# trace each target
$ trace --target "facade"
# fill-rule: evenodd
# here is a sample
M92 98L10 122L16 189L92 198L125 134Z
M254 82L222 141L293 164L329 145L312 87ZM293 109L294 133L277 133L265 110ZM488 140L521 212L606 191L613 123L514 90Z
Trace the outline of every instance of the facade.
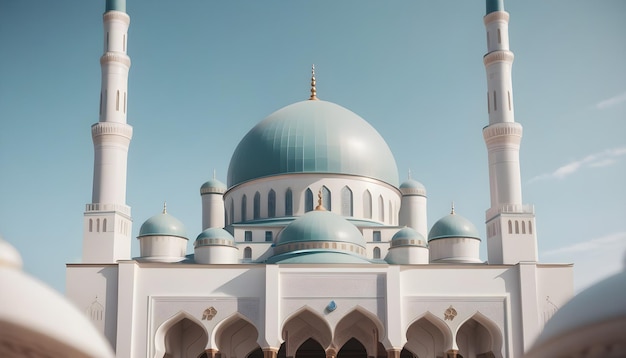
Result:
M107 0L104 16L105 52L101 58L102 84L99 122L91 126L95 157L92 201L84 213L83 264L67 264L67 294L73 302L90 313L93 323L103 333L119 357L211 357L234 358L257 357L522 357L542 330L544 323L573 293L572 266L538 263L534 208L522 201L519 156L522 128L514 119L511 71L513 56L508 43L508 15L501 0L487 0L485 20L488 46L484 61L487 74L489 121L483 132L488 154L492 206L486 211L488 262L484 262L477 256L483 241L474 225L453 210L428 228L426 188L412 178L400 183L393 154L379 133L362 118L344 107L317 98L313 68L310 99L287 106L269 115L246 134L232 154L226 185L214 178L200 186L203 232L187 234L183 224L164 209L144 222L139 231L140 257L130 256L131 213L126 201L126 161L133 130L126 122L126 101L130 59L126 54L129 21L124 0ZM194 254L187 254L188 240L193 239Z

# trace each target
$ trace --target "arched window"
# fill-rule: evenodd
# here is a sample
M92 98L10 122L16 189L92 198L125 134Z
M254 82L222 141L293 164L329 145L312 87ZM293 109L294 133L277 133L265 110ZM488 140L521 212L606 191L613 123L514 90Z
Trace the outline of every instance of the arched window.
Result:
M519 234L519 223L516 219L515 224L515 233L518 234Z
M254 196L253 207L253 218L255 219L259 219L260 217L260 210L261 206L260 201L261 201L259 192L256 192Z
M501 30L499 29L497 29L497 33L498 43L500 44L502 40L501 35Z
M393 225L395 221L395 211L394 213L393 206L391 200L390 200L388 204L388 211L389 219L389 223Z
M380 259L381 257L381 252L379 247L374 247L373 252L373 258L376 259Z
M123 102L124 107L123 110L124 108L124 113L126 113L127 99L126 100L127 96L127 94L128 93L124 92L124 104Z
M101 231L106 232L107 230L107 220L105 217L103 220L103 230Z
M305 193L305 212L308 212L313 210L313 194L310 188L308 188Z
M241 221L246 221L247 219L247 197L245 194L242 196L241 209Z
M99 232L100 232L100 221L99 217L96 221L96 231Z
M329 189L325 186L323 186L322 189L322 205L326 210L331 211L331 193Z
M92 232L93 230L93 220L91 219L89 219L89 232Z
M493 94L494 110L495 111L497 111L497 104L496 91L494 91Z
M529 221L528 224L529 230L529 234L530 234L534 233L532 231L532 221Z
M379 213L379 219L380 221L384 221L385 220L384 209L384 200L381 194L378 199Z
M285 215L288 216L292 216L293 214L293 198L292 189L288 188L285 194Z
M343 187L341 192L342 200L342 210L341 214L344 216L353 216L353 196L352 192L347 185Z
M522 234L526 234L526 226L524 221L522 221Z
M230 222L231 224L235 222L234 212L235 210L234 200L235 199L231 198L230 205Z
M372 197L369 191L370 190L366 190L363 195L363 214L365 218L371 219L372 217Z
M119 90L117 90L116 99L116 110L120 111L119 110L119 105L120 95Z
M252 256L252 251L250 247L246 247L244 250L244 260L251 260Z
M276 195L275 190L271 189L268 194L268 217L272 218L276 216Z
M508 230L509 234L512 234L512 222L510 219L508 222Z

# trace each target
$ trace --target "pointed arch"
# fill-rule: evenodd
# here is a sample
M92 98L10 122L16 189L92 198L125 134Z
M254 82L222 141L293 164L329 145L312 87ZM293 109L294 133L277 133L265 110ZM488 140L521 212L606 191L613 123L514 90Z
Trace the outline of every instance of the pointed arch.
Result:
M337 358L357 357L361 357L365 356L370 357L378 357L377 350L378 346L374 351L372 356L372 351L369 351L363 343L354 337L345 342L342 346L337 353Z
M426 312L424 315L418 318L410 324L406 332L407 341L404 348L408 350L419 357L426 357L445 356L444 353L452 344L453 340L451 331L448 325L439 318L430 312Z
M273 219L276 215L276 192L272 189L271 188L268 194L268 205L267 203L268 211L268 217Z
M235 222L235 217L234 215L235 211L235 207L234 200L231 196L230 205L230 221L229 223L231 224Z
M341 191L342 205L341 214L344 216L349 217L353 216L353 195L352 191L348 186L344 186Z
M371 193L367 189L363 194L363 216L368 219L372 219L372 198Z
M242 196L241 205L241 221L244 222L247 220L247 197L245 194Z
M103 227L102 231L105 232L107 231L107 220L105 217L103 220L103 224L102 228Z
M356 306L352 311L344 316L337 324L335 330L335 335L333 339L333 348L338 352L347 342L353 338L359 341L365 348L368 357L377 355L376 353L379 341L379 337L385 337L384 327L378 318L373 314L360 306Z
M533 234L532 220L531 222L529 219L528 226L529 230L529 234Z
M260 193L257 191L254 196L253 203L253 219L259 219L261 214L260 215L261 207L261 202Z
M515 234L519 234L519 222L517 219L515 222Z
M308 189L305 192L305 212L307 212L312 211L314 207L313 198L313 193L310 188L306 188Z
M326 186L322 186L321 192L322 194L322 206L327 209L325 210L331 211L332 209L332 201L331 192Z
M311 339L318 343L324 349L328 348L332 342L332 334L330 326L325 319L309 307L305 306L288 317L283 324L282 333L282 337L286 344L286 357L292 357L296 356L296 351L306 342Z
M501 331L497 324L481 313L477 312L459 325L456 334L456 342L458 346L460 354L466 357L471 356L491 356L498 358L502 358L503 336Z
M286 189L285 198L285 216L292 216L293 214L293 193L291 188Z
M208 344L208 334L203 324L192 315L184 311L180 311L162 323L156 331L154 340L156 357L182 357L177 355L173 351L186 353L185 357L189 356L196 357L200 355L204 351Z
M214 335L211 340L215 342L215 346L224 358L239 357L246 357L252 352L261 347L257 344L258 335L258 331L254 324L245 317L239 313L235 313L219 323L214 330Z
M381 257L381 251L379 247L374 247L373 252L373 259L380 259Z
M385 215L384 200L382 196L383 195L379 195L378 201L379 215L379 221L384 222L385 220Z
M510 220L508 220L508 230L509 234L512 234L513 230L512 229L512 221Z

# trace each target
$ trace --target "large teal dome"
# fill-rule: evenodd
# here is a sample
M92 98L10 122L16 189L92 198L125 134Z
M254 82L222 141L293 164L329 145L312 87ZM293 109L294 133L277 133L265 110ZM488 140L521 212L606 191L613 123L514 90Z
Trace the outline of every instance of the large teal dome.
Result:
M333 103L319 100L307 100L287 106L273 113L250 130L241 141L235 150L230 163L227 182L229 187L257 178L290 173L336 173L363 176L377 179L395 186L398 186L398 172L395 160L387 144L377 131L361 117L347 109Z

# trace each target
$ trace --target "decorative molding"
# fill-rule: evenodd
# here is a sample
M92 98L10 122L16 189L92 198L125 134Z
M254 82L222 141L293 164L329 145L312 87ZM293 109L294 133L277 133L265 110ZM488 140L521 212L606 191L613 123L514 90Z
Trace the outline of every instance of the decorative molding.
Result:
M200 191L201 195L208 194L214 194L212 193L222 194L226 191L224 188L208 187L206 188L201 188Z
M444 312L444 320L448 320L452 321L458 314L456 310L454 309L452 305L450 305Z
M487 126L483 128L483 136L486 141L495 137L504 136L515 136L521 138L523 134L523 127L519 123L515 122L509 122L505 123L495 123Z
M129 68L130 68L131 64L131 61L129 56L120 52L106 52L101 56L100 60L100 64L103 65L109 62L117 62L122 64Z
M133 130L132 126L124 123L110 122L98 122L91 126L92 132L92 137L94 138L98 136L105 135L117 135L125 137L129 140L132 138Z
M514 53L508 50L498 50L487 53L485 56L484 54L483 60L484 66L487 66L494 62L501 61L511 63L513 63L514 59Z
M483 20L485 25L487 25L492 22L497 21L503 21L508 23L509 21L510 16L508 12L504 11L496 11L488 14L484 16Z
M364 257L366 253L364 248L358 245L352 243L332 241L315 241L313 242L302 242L288 243L280 245L274 247L274 255L300 250L319 249L332 250L347 251L358 254Z
M217 314L217 310L212 306L203 311L202 318L202 320L212 320Z
M194 243L194 248L196 248L206 246L214 246L212 245L227 246L233 247L235 246L233 242L231 240L215 238L202 238L204 239L196 240Z
M127 13L120 11L116 11L112 10L114 11L109 11L103 14L103 22L113 21L116 20L121 21L128 25L130 24L130 17Z

